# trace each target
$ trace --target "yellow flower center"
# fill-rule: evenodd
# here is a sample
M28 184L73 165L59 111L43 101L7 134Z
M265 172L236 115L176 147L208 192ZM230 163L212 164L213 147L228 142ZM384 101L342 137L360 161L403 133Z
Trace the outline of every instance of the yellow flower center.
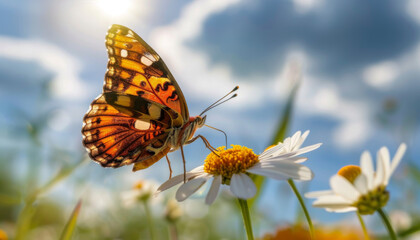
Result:
M340 175L348 180L349 182L354 183L355 179L361 174L361 169L359 166L351 165L347 165L349 166L345 166L340 169L337 174Z
M138 181L134 184L133 189L140 190L144 187L144 182L140 180Z
M222 182L228 185L233 174L245 173L247 169L248 169L254 165L259 161L257 155L250 149L246 147L237 145L232 145L231 144L232 148L226 150L225 147L219 147L215 153L210 153L205 160L204 167L204 171L210 174L215 175L222 175Z
M373 214L377 210L382 207L386 205L389 199L389 192L385 188L385 186L380 186L375 189L369 191L360 197L353 205L357 208L359 213L363 215L369 214ZM338 171L338 175L340 175L347 179L347 180L353 184L355 180L361 173L361 167L353 165L349 165L342 168Z

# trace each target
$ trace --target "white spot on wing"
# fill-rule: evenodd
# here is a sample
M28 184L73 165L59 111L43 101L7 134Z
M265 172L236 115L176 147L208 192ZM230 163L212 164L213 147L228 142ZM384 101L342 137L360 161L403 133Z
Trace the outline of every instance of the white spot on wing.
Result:
M150 127L150 122L146 120L136 120L135 124L134 125L135 128L139 130L148 130Z
M122 49L120 53L121 57L127 57L128 55L128 54L127 50L123 49Z
M153 64L153 61L152 61L146 57L144 56L142 56L141 59L141 63L147 66L149 66Z

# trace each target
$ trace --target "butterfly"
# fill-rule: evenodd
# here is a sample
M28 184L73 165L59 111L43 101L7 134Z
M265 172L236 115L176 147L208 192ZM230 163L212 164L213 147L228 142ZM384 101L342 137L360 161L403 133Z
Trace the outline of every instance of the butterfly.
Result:
M134 163L133 171L144 169L152 165L170 152L181 148L185 171L185 159L182 146L190 143L200 137L209 149L214 149L202 135L194 136L195 131L205 125L206 116L201 116L208 108L199 115L190 118L185 97L170 71L162 59L145 41L129 28L114 24L108 30L105 42L108 54L108 64L102 93L92 102L88 111L84 116L82 129L83 143L89 154L90 158L105 167L111 167L115 168Z

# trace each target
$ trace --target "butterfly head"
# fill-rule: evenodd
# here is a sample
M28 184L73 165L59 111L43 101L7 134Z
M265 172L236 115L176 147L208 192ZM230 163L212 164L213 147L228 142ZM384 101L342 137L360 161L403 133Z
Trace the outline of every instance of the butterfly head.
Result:
M205 124L206 119L206 115L202 116L204 117L198 116L196 117L197 125L198 128L200 128L204 126Z
M195 127L196 128L200 128L204 126L205 124L206 119L206 115L202 116L199 116L191 117L190 120L193 124Z

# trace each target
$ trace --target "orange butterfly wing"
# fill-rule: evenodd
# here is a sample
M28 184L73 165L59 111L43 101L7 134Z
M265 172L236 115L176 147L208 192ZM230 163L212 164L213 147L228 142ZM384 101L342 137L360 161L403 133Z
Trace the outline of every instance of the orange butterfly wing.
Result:
M104 92L112 91L113 92L119 92L138 96L159 103L172 109L178 113L180 117L175 120L175 125L179 126L188 121L189 115L186 101L180 88L164 62L156 52L142 39L133 31L123 26L114 24L108 31L105 42L109 57L107 74L105 76Z
M168 144L169 134L172 128L183 126L189 119L187 104L181 90L172 75L159 55L133 31L123 26L113 24L106 37L106 45L109 57L103 92L98 98L93 101L83 120L84 124L82 129L83 143L92 159L105 167L118 167L136 162L136 170L146 168L167 154L171 148Z

